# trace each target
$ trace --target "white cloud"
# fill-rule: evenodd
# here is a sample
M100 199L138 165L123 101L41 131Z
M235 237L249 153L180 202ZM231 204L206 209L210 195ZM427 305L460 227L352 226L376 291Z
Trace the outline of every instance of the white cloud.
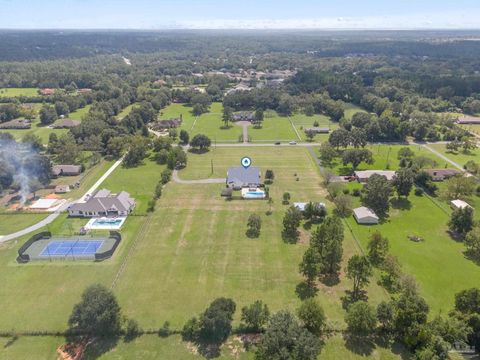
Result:
M434 28L457 29L476 29L480 28L480 18L475 14L467 14L461 12L457 13L449 13L417 14L397 16L345 17L332 17L304 19L270 19L250 20L224 19L202 20L185 21L177 22L173 27L181 28L204 29L419 29Z

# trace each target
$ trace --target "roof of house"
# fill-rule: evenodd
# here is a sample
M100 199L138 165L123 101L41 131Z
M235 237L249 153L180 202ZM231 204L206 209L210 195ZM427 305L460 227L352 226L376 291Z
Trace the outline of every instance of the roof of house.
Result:
M301 211L305 211L305 207L307 206L308 202L294 202L293 206L297 208ZM320 208L325 208L325 204L323 203L317 203L317 207Z
M151 126L154 129L175 128L181 125L182 121L182 118L176 118L174 119L169 119L159 120L153 123Z
M480 123L480 117L468 116L462 116L458 118L457 122L461 124L462 123Z
M230 167L227 172L227 184L232 184L241 186L253 184L251 185L257 185L261 183L261 173L258 167L250 167L246 169L242 167Z
M306 127L305 132L311 132L309 131L320 133L326 133L330 132L330 129L325 127L310 127L312 128L307 128Z
M452 176L456 175L460 173L461 172L455 169L424 169L423 171L433 176Z
M52 173L56 175L58 175L62 173L67 173L80 174L81 172L81 166L77 165L54 165L52 168Z
M55 188L55 192L58 193L62 193L70 191L70 189L69 185L57 185Z
M354 214L357 219L372 218L376 219L378 220L379 218L374 211L366 207L362 207L364 206L357 208L353 209Z
M52 126L55 128L70 128L74 127L79 126L81 122L77 120L69 119L68 118L59 121Z
M468 203L462 200L458 199L450 201L452 202L450 203L457 208L462 209L468 207L472 208L471 207Z
M43 95L53 95L55 93L55 89L49 88L43 88L45 89L41 89L40 92Z
M235 121L251 121L254 119L254 115L253 112L242 112L233 115L232 118Z
M372 175L377 174L382 176L386 176L387 180L391 180L393 179L395 175L395 171L379 170L367 170L363 171L355 171L354 173L357 178L362 179L367 179L371 177Z
M130 197L130 194L124 191L117 194L112 194L109 190L103 189L98 191L95 195L89 198L86 202L82 203L78 203L71 205L69 209L74 211L93 212L106 212L111 209L115 209L118 211L130 211L135 204L134 199Z
M0 124L0 129L30 129L31 127L31 122L30 120L22 119L15 119L7 122L1 123Z

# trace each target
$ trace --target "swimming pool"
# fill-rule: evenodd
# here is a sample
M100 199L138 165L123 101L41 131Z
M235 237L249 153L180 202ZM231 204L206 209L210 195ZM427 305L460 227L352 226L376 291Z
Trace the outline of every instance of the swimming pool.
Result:
M121 217L109 218L104 217L100 218L91 218L85 226L86 229L95 230L119 230L125 221L127 217Z
M246 189L242 189L242 197L245 199L263 199L266 197L266 193L262 190L258 189L254 190Z

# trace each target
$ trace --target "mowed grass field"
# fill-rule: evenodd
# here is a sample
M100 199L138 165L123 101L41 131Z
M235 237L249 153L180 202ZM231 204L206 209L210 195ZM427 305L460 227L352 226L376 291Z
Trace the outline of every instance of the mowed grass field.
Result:
M88 105L84 107L76 110L70 113L67 117L68 118L75 120L82 120L85 115L87 114L91 107L91 105Z
M273 169L276 181L270 187L270 192L274 200L273 213L266 216L269 207L266 201L225 200L219 196L223 184L183 184L169 183L165 189L145 234L140 240L116 289L120 301L127 315L136 319L146 328L157 327L167 320L176 328L181 327L187 319L201 311L215 298L221 296L232 297L237 303L238 309L258 299L265 301L273 311L287 308L294 311L300 301L296 293L296 287L303 280L298 271L298 265L307 246L310 229L301 228L301 241L294 245L284 243L281 237L282 219L287 207L281 203L282 192L289 191L293 201L325 201L325 191L320 185L321 179L315 164L306 148L274 148L270 149L248 148L218 148L210 153L201 155L190 155L187 169L181 171L179 176L185 179L199 179L209 176L212 157L214 162L213 178L225 176L228 166L238 166L241 156L252 156L253 164L263 169ZM344 327L343 319L344 315L340 299L351 285L342 272L340 284L329 287L320 284L318 298L325 308L332 326ZM252 213L260 214L263 224L259 239L250 239L245 235L247 218ZM346 260L360 250L347 230L344 244ZM387 297L382 289L373 282L369 289L370 298L374 304ZM239 314L237 310L236 319L238 326Z
M364 147L372 152L374 161L373 164L367 164L363 162L358 166L357 170L397 170L399 167L398 151L404 147L408 147L414 152L415 156L421 156L433 160L435 163L434 167L439 168L452 168L453 166L433 153L422 145L389 145L377 144L375 145L368 145ZM341 175L350 175L352 172L351 164L344 166L341 157L337 157L329 166L330 170L336 174Z
M451 211L447 203L440 196L432 199L426 195L416 196L412 192L407 201L403 200L399 201L396 197L391 197L391 206L388 219L383 224L372 226L366 226L358 225L352 216L347 221L365 251L371 233L377 230L389 239L392 254L398 257L405 273L413 275L419 283L421 292L431 307L431 315L444 314L452 309L454 301L454 294L464 289L476 286L480 280L480 267L464 257L464 245L453 240L447 232ZM359 169L385 169L388 162L390 170L398 169L397 151L403 146L376 145L370 147L376 161L373 165L360 164ZM409 145L416 155L425 156L437 161L439 168L445 167L445 161L424 147L417 145ZM412 235L419 236L425 239L423 243L412 242L407 237ZM334 165L334 173L344 173L343 168ZM347 188L362 187L357 183L350 183ZM355 206L360 206L359 198L355 198ZM445 184L438 183L440 189Z
M183 129L189 132L191 131L196 117L192 113L192 107L185 104L176 103L172 103L165 108L160 111L158 118L163 120L182 117L183 120L180 129Z
M454 306L454 294L466 288L476 287L480 281L480 267L463 256L464 245L452 239L447 232L450 213L447 206L438 205L425 195L421 196L416 196L412 193L407 201L398 201L393 197L388 219L383 224L372 226L366 226L358 225L353 217L348 218L349 223L364 249L366 249L371 233L377 230L389 239L391 253L398 257L404 272L415 277L419 285L420 291L427 301L431 308L431 316L448 313ZM413 242L407 238L413 235L422 237L424 242Z
M180 328L188 318L199 313L217 296L231 296L237 303L235 325L239 324L240 308L258 299L265 301L273 312L282 309L295 310L300 301L296 293L297 285L303 280L298 271L298 265L307 246L310 229L301 227L301 241L297 244L286 244L281 240L282 219L287 206L280 204L283 191L290 191L293 201L326 201L318 169L306 148L270 148L220 148L203 155L189 154L188 168L179 172L182 178L199 179L209 174L212 157L214 161L214 177L225 176L227 167L238 165L242 156L249 155L261 170L272 169L275 173L275 181L270 187L274 202L271 216L266 214L269 207L266 201L227 201L219 196L222 184L198 185L168 183L149 222L142 216L130 216L122 231L124 239L113 258L102 263L78 262L33 263L19 266L15 261L16 251L25 239L4 244L0 247L0 305L5 313L0 319L0 329L32 330L36 329L57 330L65 329L68 316L84 288L94 282L110 286L135 237L142 233L114 290L125 315L137 319L143 328L158 328L166 321L170 321L173 328ZM157 358L193 359L199 357L176 335L163 340L159 336L142 336L129 343L120 342L97 358L104 359ZM114 191L126 190L138 199L140 211L145 205L145 201L150 198L163 168L147 160L143 166L131 169L117 168L103 186ZM21 338L0 350L0 357L14 358L20 353L24 359L52 359L53 349L63 343L63 338ZM352 285L341 270L340 284L332 286L319 285L317 297L325 309L330 326L344 329L344 311L341 305L341 298ZM334 359L338 353L348 360L362 357L354 349L349 349L342 338L333 337L327 340L319 358ZM253 353L245 353L233 338L222 349L221 359L253 359ZM261 236L257 239L250 239L245 236L247 218L252 213L260 214L263 222ZM67 219L65 214L48 228L53 232L67 234L87 220ZM347 228L345 232L343 269L348 258L361 251ZM373 278L368 288L369 299L374 305L388 298ZM389 350L378 346L371 349L370 359L398 358ZM241 350L238 354L232 354L231 345Z
M38 88L0 88L0 97L19 97L24 96L29 97L38 96Z
M457 152L453 152L447 151L445 144L429 144L428 146L442 154L458 164L463 167L468 161L472 160L476 162L480 162L480 148L474 149L466 153L461 149Z
M32 225L40 221L49 215L47 214L40 214L36 213L34 214L24 213L20 213L8 211L0 210L0 238L2 235L6 235Z
M74 304L78 302L81 294L85 288L93 283L100 283L109 287L112 283L129 246L145 220L145 216L130 216L122 228L122 241L113 258L102 263L61 261L50 263L41 262L25 264L17 264L15 260L17 256L17 249L30 237L28 236L0 245L0 280L2 284L0 291L0 305L3 309L3 314L0 318L0 329L11 329L20 331L37 330L64 330L67 326L67 320ZM107 188L113 191L126 190L138 199L138 207L137 212L144 212L147 199L151 198L163 167L146 159L145 165L131 169L117 168L101 187ZM62 215L46 228L54 234L62 234L67 235L78 230L80 226L85 224L89 219L70 219Z

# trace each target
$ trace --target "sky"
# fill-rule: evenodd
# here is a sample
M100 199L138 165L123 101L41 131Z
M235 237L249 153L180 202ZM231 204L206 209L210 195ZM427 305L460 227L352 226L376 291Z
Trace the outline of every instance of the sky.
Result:
M480 0L474 0L36 0L35 0L0 0L0 28L5 29L174 29L182 28L201 29L434 29L480 29Z

